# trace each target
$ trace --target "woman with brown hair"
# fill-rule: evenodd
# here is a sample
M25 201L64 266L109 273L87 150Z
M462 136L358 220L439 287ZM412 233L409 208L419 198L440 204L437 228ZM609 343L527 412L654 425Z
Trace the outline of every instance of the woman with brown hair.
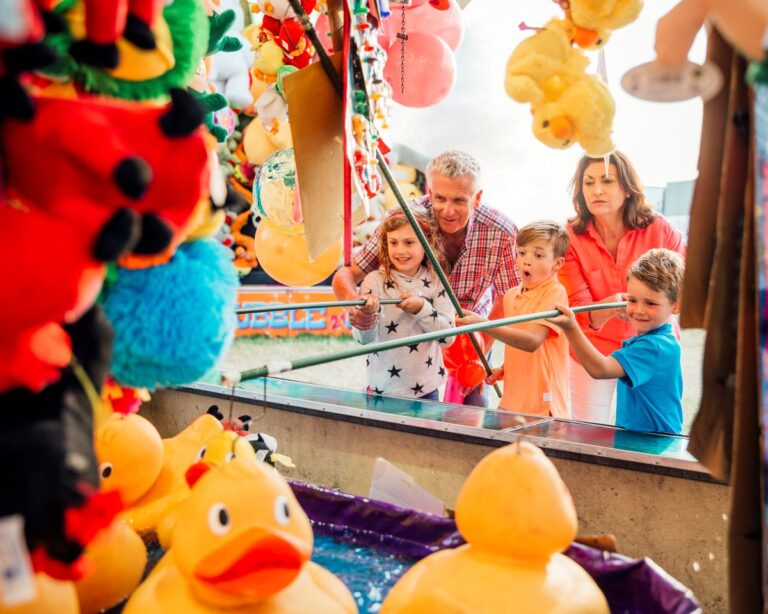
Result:
M608 165L603 158L581 157L571 183L571 193L576 214L566 226L571 242L558 278L567 289L570 306L623 300L627 285L627 270L636 259L651 248L666 248L684 255L685 247L682 235L660 214L654 212L644 193L643 187L632 164L623 153L616 151L609 156ZM593 380L571 353L570 372L571 404L574 419L608 423L617 380ZM586 336L604 356L619 349L622 341L634 335L623 308L578 314L577 319Z

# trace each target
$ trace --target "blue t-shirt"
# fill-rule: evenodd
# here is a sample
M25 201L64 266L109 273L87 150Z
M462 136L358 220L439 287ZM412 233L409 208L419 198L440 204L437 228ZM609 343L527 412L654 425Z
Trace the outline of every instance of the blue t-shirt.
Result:
M673 333L671 324L667 323L642 335L636 336L622 342L622 348L610 354L624 369L626 376L618 379L617 414L617 425L630 430L647 432L682 433L682 390L681 348Z

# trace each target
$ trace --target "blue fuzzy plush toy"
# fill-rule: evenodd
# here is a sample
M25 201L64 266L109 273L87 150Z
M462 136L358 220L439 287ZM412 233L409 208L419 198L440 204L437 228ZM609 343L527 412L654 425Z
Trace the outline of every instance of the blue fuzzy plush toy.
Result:
M225 248L213 240L200 240L181 244L168 264L144 269L118 268L116 279L107 289L104 296L104 308L115 332L113 375L120 384L151 389L180 385L196 381L215 365L232 341L236 324L235 308L238 279Z

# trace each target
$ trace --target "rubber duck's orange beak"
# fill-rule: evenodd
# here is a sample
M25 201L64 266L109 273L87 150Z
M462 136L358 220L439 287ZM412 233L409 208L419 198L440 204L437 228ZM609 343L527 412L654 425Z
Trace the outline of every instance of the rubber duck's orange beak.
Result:
M195 567L194 576L200 581L221 592L252 598L260 599L276 593L289 585L299 575L302 565L310 559L311 551L308 545L287 534L280 534L258 527L251 527L234 536L200 560Z

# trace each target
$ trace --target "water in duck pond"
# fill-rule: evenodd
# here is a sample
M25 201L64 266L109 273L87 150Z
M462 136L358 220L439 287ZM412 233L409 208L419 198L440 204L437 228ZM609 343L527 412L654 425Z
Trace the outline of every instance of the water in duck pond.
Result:
M390 552L385 549L359 545L331 536L320 534L316 532L312 560L337 575L345 584L353 595L360 613L375 613L379 611L383 600L394 584L416 561Z
M338 576L350 590L361 614L375 613L379 611L384 598L395 583L417 560L394 553L391 549L359 544L359 537L353 532L345 530L338 536L325 535L316 524L312 560ZM149 561L147 574L165 553L162 548L155 540L147 543ZM123 610L121 605L108 611L108 614L117 614Z

